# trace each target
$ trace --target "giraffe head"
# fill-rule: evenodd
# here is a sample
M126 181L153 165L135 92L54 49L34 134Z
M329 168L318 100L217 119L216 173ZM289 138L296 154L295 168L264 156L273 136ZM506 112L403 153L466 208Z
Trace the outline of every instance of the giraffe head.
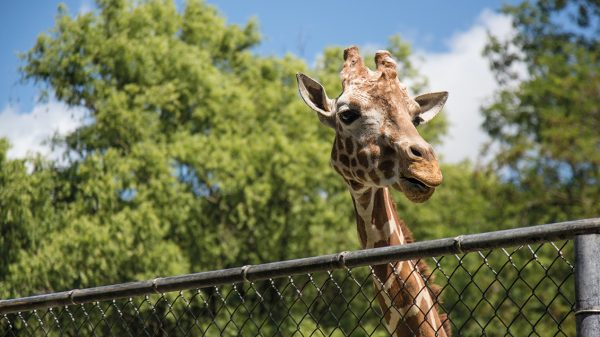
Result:
M376 70L372 71L365 66L357 48L353 46L344 51L344 64L340 75L344 91L335 99L329 99L322 85L304 74L297 74L300 95L306 104L316 112L321 122L335 130L336 134L331 155L332 166L345 180L354 191L372 187L385 187L390 186L404 193L408 199L414 202L425 202L433 193L436 187L442 183L442 175L437 158L431 146L419 134L415 127L431 120L442 108L448 96L447 92L430 93L410 98L406 88L397 78L396 64L388 51L377 51L375 58Z

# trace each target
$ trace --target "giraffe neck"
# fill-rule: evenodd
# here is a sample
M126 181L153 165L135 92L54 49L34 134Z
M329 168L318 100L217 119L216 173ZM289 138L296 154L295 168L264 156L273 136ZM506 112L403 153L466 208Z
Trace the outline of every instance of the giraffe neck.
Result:
M371 248L404 244L412 241L411 233L405 225L403 221L398 218L395 207L391 198L388 188L364 188L361 190L351 190L352 197L354 202L359 237L363 248Z
M442 325L442 320L437 311L434 300L430 292L426 287L418 267L413 261L401 261L393 264L389 264L373 266L373 276L378 300L382 310L387 329L393 336L400 337L410 336L427 337L445 337L449 336ZM359 237L363 248L372 248L403 244L413 241L410 232L403 221L399 219L388 188L363 188L357 191L350 188L354 203Z

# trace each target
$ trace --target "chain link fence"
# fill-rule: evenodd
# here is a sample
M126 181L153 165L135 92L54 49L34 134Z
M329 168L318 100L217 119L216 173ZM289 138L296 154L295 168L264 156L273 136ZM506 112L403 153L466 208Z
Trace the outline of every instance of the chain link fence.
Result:
M0 301L0 336L288 336L390 336L384 324L385 311L380 308L373 282L382 282L373 277L373 266L398 260L419 259L428 264L432 274L422 275L428 288L435 283L440 289L437 299L439 313L446 313L454 336L574 336L576 331L575 316L574 247L571 238L577 234L596 232L600 229L600 219L587 220L421 242L400 246L381 248L173 277Z

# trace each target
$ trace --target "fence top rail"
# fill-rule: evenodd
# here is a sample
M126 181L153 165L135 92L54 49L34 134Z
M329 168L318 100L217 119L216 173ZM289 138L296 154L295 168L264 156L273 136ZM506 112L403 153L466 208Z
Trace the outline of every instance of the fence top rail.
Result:
M255 281L291 275L311 273L321 271L381 264L397 261L464 253L495 248L503 248L572 238L578 235L591 234L600 234L600 218L585 219L475 234L461 235L456 237L416 242L403 245L369 249L254 265L175 276L158 278L150 280L110 285L4 300L0 300L0 314L10 313L86 303L175 291L204 288L226 284Z

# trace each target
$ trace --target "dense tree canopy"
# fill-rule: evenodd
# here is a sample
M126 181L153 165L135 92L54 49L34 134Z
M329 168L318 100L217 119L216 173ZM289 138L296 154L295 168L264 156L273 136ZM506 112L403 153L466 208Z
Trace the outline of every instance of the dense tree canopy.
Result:
M516 215L520 225L593 216L600 214L600 104L600 6L597 1L528 0L519 5L505 7L503 11L512 17L516 33L512 39L504 40L492 36L486 50L499 81L503 86L493 103L484 109L485 122L484 126L498 150L492 169L510 182L503 199L513 201L505 209Z

